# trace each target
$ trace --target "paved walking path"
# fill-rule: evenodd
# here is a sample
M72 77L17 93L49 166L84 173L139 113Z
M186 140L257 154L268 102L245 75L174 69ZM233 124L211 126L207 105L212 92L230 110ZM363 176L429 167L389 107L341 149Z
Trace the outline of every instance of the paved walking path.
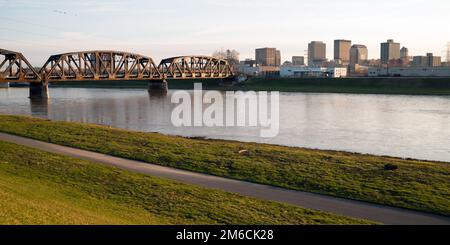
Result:
M450 217L446 217L397 208L363 202L292 190L225 178L166 167L153 164L120 158L98 153L44 142L3 133L0 133L0 140L14 143L30 147L49 152L87 160L136 172L165 178L209 188L217 189L266 200L282 202L316 210L324 211L351 217L366 219L381 222L385 224L409 224L413 225L420 224L431 224L435 225L442 224L450 225Z

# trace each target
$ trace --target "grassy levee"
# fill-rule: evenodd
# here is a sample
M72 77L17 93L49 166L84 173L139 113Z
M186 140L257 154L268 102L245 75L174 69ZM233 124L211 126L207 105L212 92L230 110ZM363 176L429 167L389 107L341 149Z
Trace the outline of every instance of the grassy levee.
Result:
M219 86L219 80L169 80L168 84L170 89L192 89L195 82L201 82L204 89L211 90L241 90L295 92L339 93L385 94L427 95L450 95L450 78L439 78L435 77L421 78L410 78L392 77L390 78L338 78L334 79L328 78L272 78L268 79L260 78L253 78L243 83L232 86ZM69 82L57 83L53 86L60 87L108 88L136 88L143 89L147 88L147 82L143 81L89 81L73 82Z
M113 129L103 126L65 122L57 122L29 117L0 115L0 131L54 143L167 166L236 179L293 189L406 208L450 216L450 167L449 163L412 160L332 151L316 150L272 145L219 140L190 139L153 133L134 132L118 129ZM238 153L242 149L249 150L250 155L246 156ZM385 170L387 163L399 168L393 170Z
M41 151L22 146L0 141L0 224L370 224L371 222L315 211L280 203L258 200L220 191L202 188L160 178L138 174L90 162Z

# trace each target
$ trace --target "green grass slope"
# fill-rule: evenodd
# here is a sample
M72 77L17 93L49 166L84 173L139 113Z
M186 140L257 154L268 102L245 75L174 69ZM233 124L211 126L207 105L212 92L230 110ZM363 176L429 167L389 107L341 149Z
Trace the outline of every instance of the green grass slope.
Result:
M0 141L0 224L368 224L368 222L316 211L279 203L258 200L224 192L197 187L159 178L138 174L77 159L66 157Z
M51 121L29 117L0 115L0 131L6 132L62 145L70 146L131 159L220 176L292 189L312 192L394 206L446 215L450 215L450 167L449 163L420 161L333 151L311 150L301 148L218 140L191 139L164 135L155 133L141 133L87 124ZM242 149L250 150L250 156L244 156L237 153ZM396 165L398 170L384 170L386 164Z

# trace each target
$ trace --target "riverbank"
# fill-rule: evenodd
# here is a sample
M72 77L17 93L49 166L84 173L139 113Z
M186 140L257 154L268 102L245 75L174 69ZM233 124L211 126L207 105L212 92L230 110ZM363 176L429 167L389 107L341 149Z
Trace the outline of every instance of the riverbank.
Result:
M0 224L370 224L370 222L345 217L274 202L264 201L215 190L203 188L151 176L138 174L91 162L49 153L10 143L0 142Z
M10 116L2 115L0 119L0 131L14 134L49 142L131 159L230 178L293 189L412 209L450 216L450 202L447 198L450 194L450 167L448 163L422 161L348 153L344 152L312 150L300 148L219 140L190 139L153 133L140 133L94 125L77 123L57 122L22 116ZM239 154L239 150L248 150L249 154Z
M219 80L169 80L169 89L193 89L194 82L201 82L205 90L241 90L295 92L335 93L385 94L425 95L450 95L450 78L399 78L338 78L334 79L328 78L274 78L268 79L258 78L254 78L242 83L232 86L219 86ZM147 82L143 81L97 81L85 82L66 82L54 84L53 86L60 87L106 88L128 88L147 89Z
M242 85L242 90L277 90L285 92L307 92L330 93L346 93L369 94L396 94L419 95L450 95L450 78L337 78L333 79L313 78L280 78L276 79L253 79L248 81Z

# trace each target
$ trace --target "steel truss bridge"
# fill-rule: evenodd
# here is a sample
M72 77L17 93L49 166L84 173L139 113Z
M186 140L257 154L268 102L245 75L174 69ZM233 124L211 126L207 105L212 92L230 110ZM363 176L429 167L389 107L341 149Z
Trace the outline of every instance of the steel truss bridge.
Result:
M50 56L43 66L38 69L34 68L21 53L2 49L0 49L0 83L11 82L30 82L30 97L37 96L46 97L48 84L50 82L75 81L118 80L123 81L136 80L149 81L149 88L161 87L163 89L167 90L167 84L166 79L234 79L234 74L232 68L226 60L207 56L183 56L164 59L157 66L151 57L126 52L114 51L87 51L59 54Z

